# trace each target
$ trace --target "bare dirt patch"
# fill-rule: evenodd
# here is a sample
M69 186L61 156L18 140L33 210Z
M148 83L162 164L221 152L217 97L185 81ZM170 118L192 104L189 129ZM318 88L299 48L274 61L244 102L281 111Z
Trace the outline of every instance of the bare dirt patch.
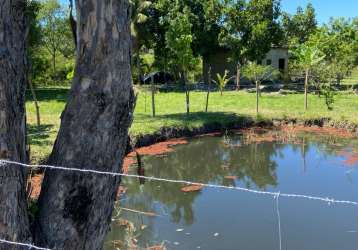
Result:
M136 151L140 154L143 155L161 155L172 152L175 150L172 147L176 145L181 145L189 143L187 142L189 141L185 138L180 138L178 139L174 139L163 142L161 142L154 144L150 146L138 148ZM133 157L135 156L135 152L131 152L128 156L129 157Z
M189 185L181 188L181 191L187 193L192 192L196 192L201 191L204 187L205 186L198 184L194 184L196 185Z
M37 174L32 177L30 181L30 190L29 188L28 193L31 199L37 199L39 196L41 191L41 187L44 175L42 174Z

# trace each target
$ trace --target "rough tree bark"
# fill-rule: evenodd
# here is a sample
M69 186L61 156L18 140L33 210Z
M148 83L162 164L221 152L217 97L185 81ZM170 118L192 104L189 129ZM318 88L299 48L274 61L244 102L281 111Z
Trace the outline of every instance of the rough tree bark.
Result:
M4 159L22 162L27 162L25 139L26 126L25 117L25 95L26 83L25 50L26 44L25 13L26 1L22 0L2 0L0 3L0 107L0 159ZM27 212L25 185L25 171L17 166L9 165L0 166L0 238L14 241L29 242L30 240L29 224ZM21 249L11 247L0 243L0 249Z
M130 6L127 0L76 0L77 16L77 61L74 79L69 99L61 118L61 127L48 163L54 165L77 168L116 172L120 171L127 144L128 129L132 121L133 107L135 99L131 82L130 57L130 48L131 44L129 24L130 20ZM35 244L54 249L101 249L111 221L111 217L117 188L121 179L115 177L60 171L47 171L39 200L39 212L36 224Z

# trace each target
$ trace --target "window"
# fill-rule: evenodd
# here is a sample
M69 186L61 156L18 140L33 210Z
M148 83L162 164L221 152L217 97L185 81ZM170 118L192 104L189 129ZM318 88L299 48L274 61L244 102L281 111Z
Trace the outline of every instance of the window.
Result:
M266 65L271 65L272 64L272 60L271 59L267 59L266 61Z

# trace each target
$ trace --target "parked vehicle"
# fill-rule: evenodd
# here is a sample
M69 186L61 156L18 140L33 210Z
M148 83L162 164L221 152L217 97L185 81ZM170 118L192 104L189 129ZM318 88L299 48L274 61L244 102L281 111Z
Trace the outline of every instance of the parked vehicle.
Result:
M153 72L149 74L148 74L144 77L143 82L145 84L150 84L152 83L157 84L161 84L170 83L174 81L174 76L169 73L161 71L157 71L159 72Z

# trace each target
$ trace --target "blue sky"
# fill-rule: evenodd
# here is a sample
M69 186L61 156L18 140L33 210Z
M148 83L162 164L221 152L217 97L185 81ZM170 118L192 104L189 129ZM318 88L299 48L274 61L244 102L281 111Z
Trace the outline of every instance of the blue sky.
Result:
M306 6L310 2L312 3L316 11L317 17L319 23L324 23L328 22L330 17L334 16L335 17L358 17L358 0L282 0L282 9L290 13L295 13L298 6ZM60 0L61 3L67 4L69 0Z
M305 6L311 2L315 8L317 17L319 23L324 23L328 22L330 17L345 17L347 18L358 17L358 0L282 0L281 4L284 11L291 13L295 13L298 6Z

